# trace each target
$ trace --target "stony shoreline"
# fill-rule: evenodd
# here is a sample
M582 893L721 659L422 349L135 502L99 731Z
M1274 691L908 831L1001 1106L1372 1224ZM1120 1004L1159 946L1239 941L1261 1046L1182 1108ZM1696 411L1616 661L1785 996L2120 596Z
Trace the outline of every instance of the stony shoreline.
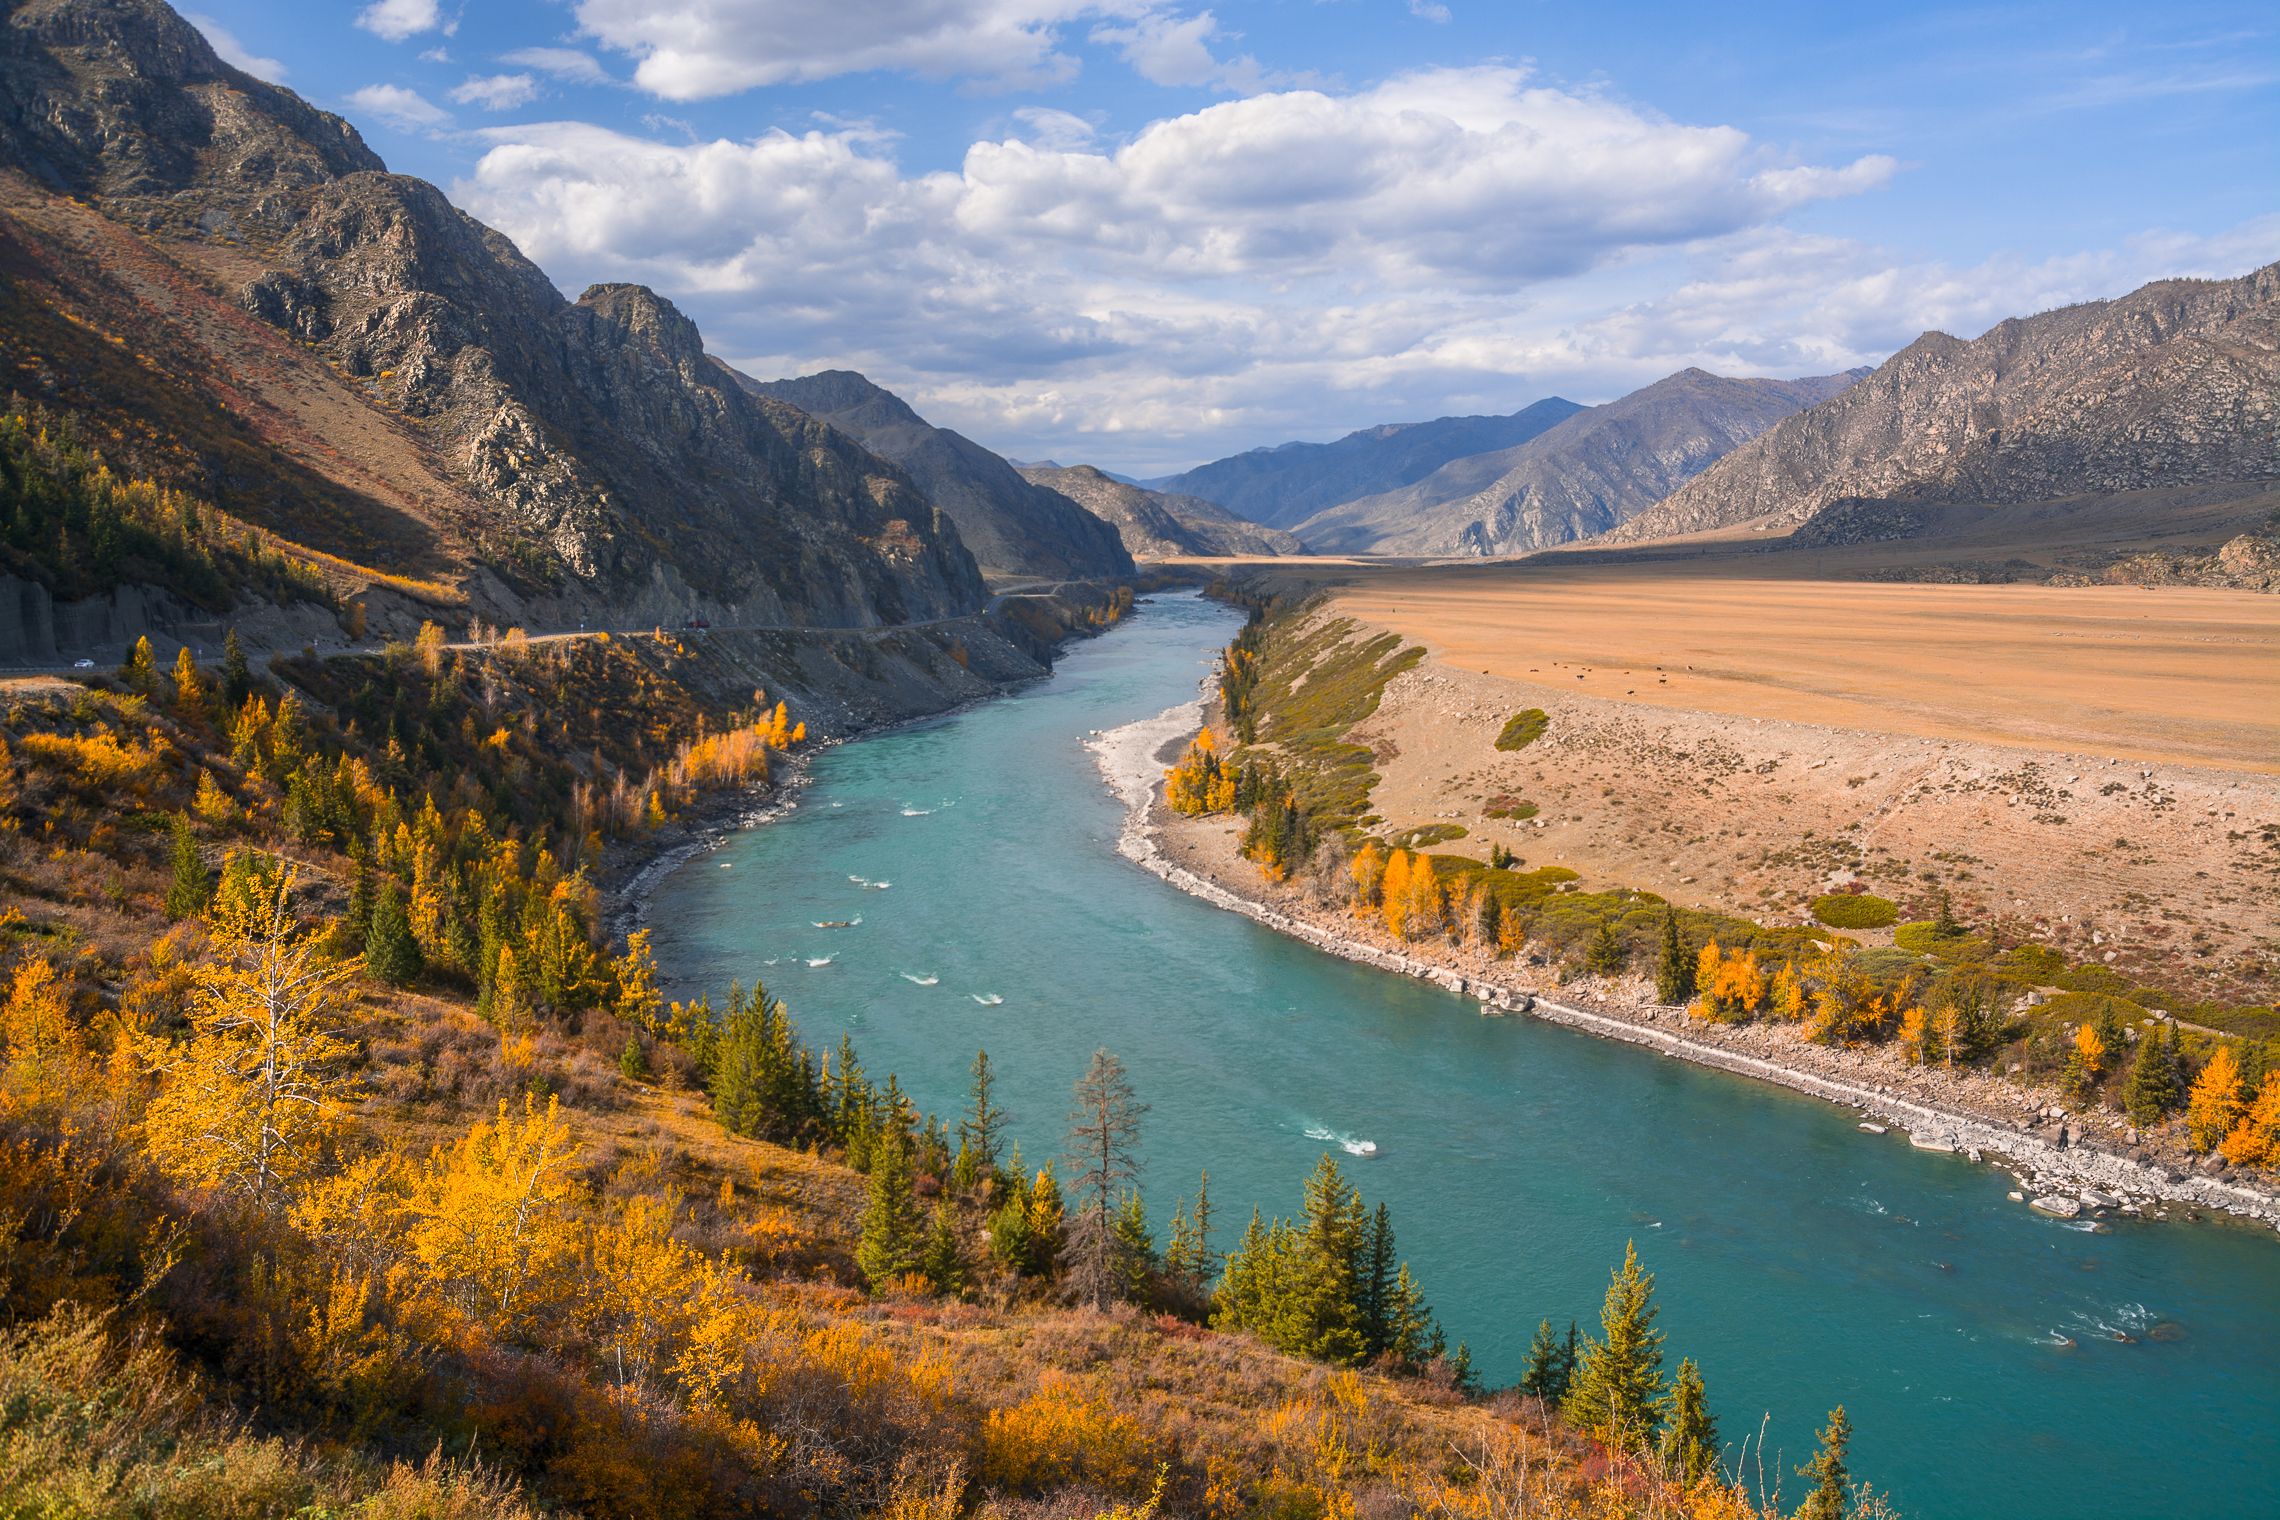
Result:
M1484 1013L1529 1015L1715 1069L1766 1081L1861 1112L1863 1121L1903 1129L1916 1147L2005 1164L2018 1180L2017 1201L2092 1228L2107 1213L2166 1218L2165 1204L2214 1211L2280 1228L2280 1196L2223 1179L2198 1175L2115 1153L2064 1126L2055 1142L1992 1110L1995 1104L1928 1101L1892 1092L1889 1085L1841 1071L1807 1069L1794 1049L1778 1049L1764 1056L1736 1046L1773 1046L1762 1030L1704 1030L1673 1010L1579 999L1565 990L1555 999L1507 974L1484 974L1369 943L1346 925L1299 904L1271 905L1257 886L1234 887L1232 872L1195 841L1176 840L1165 826L1159 795L1163 751L1199 728L1205 701L1199 698L1086 740L1106 783L1127 811L1117 848L1129 860L1181 890L1341 957L1425 980L1480 1002ZM1847 1053L1812 1049L1810 1054L1836 1066Z

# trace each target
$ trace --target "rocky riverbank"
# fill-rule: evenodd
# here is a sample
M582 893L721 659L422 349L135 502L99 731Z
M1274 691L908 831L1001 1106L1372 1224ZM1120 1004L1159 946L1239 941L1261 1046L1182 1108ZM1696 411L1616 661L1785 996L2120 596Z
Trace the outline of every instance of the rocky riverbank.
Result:
M2280 1196L2266 1189L2126 1154L2087 1117L2059 1116L2050 1098L1993 1077L1903 1066L1879 1052L1827 1049L1770 1026L1707 1026L1680 1011L1622 997L1620 984L1599 987L1595 996L1564 986L1553 996L1527 980L1525 968L1454 947L1397 945L1371 926L1306 901L1300 892L1265 881L1238 853L1230 819L1182 819L1161 805L1160 785L1167 754L1203 722L1200 698L1086 741L1109 787L1126 808L1119 853L1180 889L1344 958L1428 980L1480 1003L1484 1014L1526 1014L1716 1069L1763 1080L1860 1111L1863 1125L1903 1130L1914 1146L2008 1166L2019 1183L2013 1197L2082 1228L2100 1228L2103 1216L2165 1218L2207 1210L2280 1226Z

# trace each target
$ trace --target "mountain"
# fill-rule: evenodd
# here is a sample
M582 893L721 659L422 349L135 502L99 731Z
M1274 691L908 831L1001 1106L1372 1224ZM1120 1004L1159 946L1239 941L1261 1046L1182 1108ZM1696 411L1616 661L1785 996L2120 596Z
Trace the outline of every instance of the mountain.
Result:
M747 381L748 389L790 404L831 425L904 470L929 500L956 524L961 538L985 569L1012 576L1082 579L1130 575L1134 566L1114 531L1065 497L1027 481L1007 461L954 431L933 427L896 396L853 371L836 370L770 382Z
M0 356L31 400L93 417L229 511L304 545L452 582L489 615L545 620L593 610L664 619L702 611L719 621L837 625L928 620L980 608L987 596L972 555L909 479L841 434L782 402L749 394L671 303L639 285L599 285L571 303L506 238L454 208L432 184L390 173L347 123L223 63L194 28L156 0L14 0L0 29L0 247L10 301Z
M1609 537L1636 540L1746 525L1787 530L1845 497L2005 504L2280 476L2280 264L2231 280L2166 280L2118 298L2005 321L1973 341L1928 332L1842 395L1777 425Z
M1419 480L1453 459L1512 447L1542 433L1583 408L1557 397L1543 400L1508 416L1453 417L1412 424L1389 424L1361 430L1327 444L1295 442L1233 456L1146 484L1155 489L1213 501L1254 522L1285 529L1320 511L1361 496L1393 490Z
M1725 378L1692 367L1607 404L1581 411L1515 447L1455 459L1412 485L1347 502L1309 517L1294 530L1320 552L1501 555L1531 551L1602 533L1638 514L1739 445L1782 419L1835 395L1869 371L1791 381Z
M1241 519L1216 504L1199 498L1155 491L1123 481L1093 467L1045 464L1021 467L1024 478L1079 503L1085 510L1113 526L1134 558L1155 559L1176 556L1279 556L1306 552L1296 536Z

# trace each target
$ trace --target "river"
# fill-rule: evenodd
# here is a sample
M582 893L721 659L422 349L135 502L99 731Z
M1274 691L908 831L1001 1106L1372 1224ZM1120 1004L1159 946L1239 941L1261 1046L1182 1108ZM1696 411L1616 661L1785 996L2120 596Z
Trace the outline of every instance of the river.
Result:
M1401 1246L1452 1338L1468 1341L1485 1380L1513 1381L1539 1317L1592 1324L1609 1272L1631 1239L1657 1280L1669 1362L1696 1357L1729 1444L1767 1427L1765 1470L1790 1492L1824 1411L1843 1402L1855 1427L1854 1467L1914 1518L2224 1516L2280 1513L2280 1241L2251 1226L2117 1223L2104 1235L2043 1218L2008 1200L2005 1173L1856 1131L1850 1111L1528 1019L1480 1017L1475 1004L1422 983L1335 959L1180 893L1115 854L1120 815L1081 740L1186 700L1239 620L1229 610L1186 595L1158 597L1118 630L1071 649L1052 679L964 714L829 750L792 815L736 835L660 882L648 917L675 996L763 979L820 1049L849 1031L875 1077L893 1069L921 1107L954 1115L976 1047L987 1047L1032 1163L1059 1150L1071 1085L1097 1046L1122 1056L1143 1099L1147 1198L1159 1227L1208 1165L1220 1249L1232 1245L1252 1207L1294 1212L1302 1177L1343 1137L1375 1141L1374 1158L1341 1157L1369 1200L1390 1202Z

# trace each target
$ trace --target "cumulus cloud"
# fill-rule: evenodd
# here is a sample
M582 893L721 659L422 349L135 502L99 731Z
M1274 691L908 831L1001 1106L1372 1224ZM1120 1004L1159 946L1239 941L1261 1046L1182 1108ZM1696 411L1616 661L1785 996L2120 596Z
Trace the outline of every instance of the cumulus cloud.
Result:
M276 59L257 55L224 26L213 18L196 13L185 13L185 17L205 38L223 60L240 70L273 83L282 83L288 76L287 65Z
M1188 16L1152 11L1126 23L1097 25L1090 34L1091 41L1114 47L1128 64L1148 82L1171 87L1210 87L1242 91L1258 87L1265 77L1256 60L1248 55L1223 60L1214 53L1212 43L1224 35L1211 11Z
M389 41L401 41L424 32L445 27L439 0L376 0L356 16L356 25Z
M1729 127L1687 125L1594 93L1552 88L1511 67L1410 74L1352 93L1290 89L1219 103L1114 140L1072 113L1026 106L950 171L906 173L890 133L844 120L745 140L662 141L575 122L484 129L487 148L454 198L511 235L566 287L630 277L658 284L700 320L715 351L764 376L848 364L906 390L930 417L1019 455L1089 454L1117 467L1162 469L1284 437L1326 437L1369 422L1517 407L1550 392L1599 401L1693 363L1727 373L1805 374L1876 361L1929 325L1969 334L2008 314L2120 291L2164 271L2239 272L2280 240L2280 222L2243 229L2229 241L2154 239L2070 261L1909 264L1875 248L1789 229L1784 214L1813 201L1872 190L1895 172L1889 159L1798 165Z
M537 81L529 73L503 73L489 76L472 76L453 88L449 94L455 102L495 110L508 110L528 103L539 94Z
M414 90L391 84L377 84L359 88L347 97L354 108L378 118L391 127L406 131L433 129L448 124L452 119L449 112L429 101Z

